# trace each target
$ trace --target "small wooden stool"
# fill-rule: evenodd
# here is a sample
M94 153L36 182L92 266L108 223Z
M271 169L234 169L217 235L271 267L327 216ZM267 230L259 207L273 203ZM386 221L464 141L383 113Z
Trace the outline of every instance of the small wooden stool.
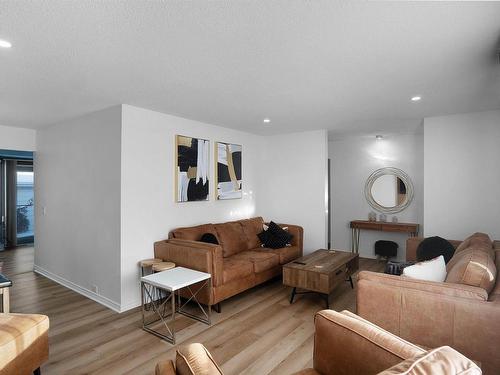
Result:
M141 276L145 276L145 269L153 266L154 264L163 262L162 261L162 259L157 258L153 258L151 259L147 259L139 261L139 265L141 268Z
M152 265L152 269L153 273L164 271L170 269L175 268L175 263L171 262L158 262L160 263L155 263Z

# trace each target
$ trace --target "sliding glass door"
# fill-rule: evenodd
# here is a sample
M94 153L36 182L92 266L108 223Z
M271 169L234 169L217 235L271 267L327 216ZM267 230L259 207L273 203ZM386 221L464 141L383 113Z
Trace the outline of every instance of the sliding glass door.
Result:
M17 223L16 227L17 235L17 244L33 243L34 237L34 191L33 187L34 182L33 163L25 161L17 161L16 180L16 219Z
M0 251L4 249L5 247L6 229L5 225L6 221L5 202L5 162L0 158Z

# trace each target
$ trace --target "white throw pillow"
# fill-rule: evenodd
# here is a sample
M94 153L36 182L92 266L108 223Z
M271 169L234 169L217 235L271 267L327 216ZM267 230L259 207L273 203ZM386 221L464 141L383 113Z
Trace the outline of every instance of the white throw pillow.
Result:
M403 275L410 278L424 280L440 282L444 282L446 278L447 274L446 270L446 266L443 255L438 257L431 260L427 261L420 262L414 265L403 268Z

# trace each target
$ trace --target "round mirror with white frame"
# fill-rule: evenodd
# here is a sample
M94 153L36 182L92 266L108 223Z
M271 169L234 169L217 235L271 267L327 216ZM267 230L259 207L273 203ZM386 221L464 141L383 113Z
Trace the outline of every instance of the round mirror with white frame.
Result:
M392 167L386 167L374 171L368 178L365 185L365 196L369 204L377 211L390 214L400 212L409 206L413 198L413 186L411 180L407 174L400 169Z

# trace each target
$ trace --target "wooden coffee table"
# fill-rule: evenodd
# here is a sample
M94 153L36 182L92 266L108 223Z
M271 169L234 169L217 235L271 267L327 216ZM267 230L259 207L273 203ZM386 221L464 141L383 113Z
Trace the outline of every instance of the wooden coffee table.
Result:
M352 275L359 269L359 254L344 251L320 249L312 253L295 260L283 266L283 284L289 286L293 287L290 302L292 304L296 294L312 293L318 293L324 297L326 301L327 308L329 308L329 296L335 287L346 281L350 282L353 289ZM298 292L297 288L305 290Z

